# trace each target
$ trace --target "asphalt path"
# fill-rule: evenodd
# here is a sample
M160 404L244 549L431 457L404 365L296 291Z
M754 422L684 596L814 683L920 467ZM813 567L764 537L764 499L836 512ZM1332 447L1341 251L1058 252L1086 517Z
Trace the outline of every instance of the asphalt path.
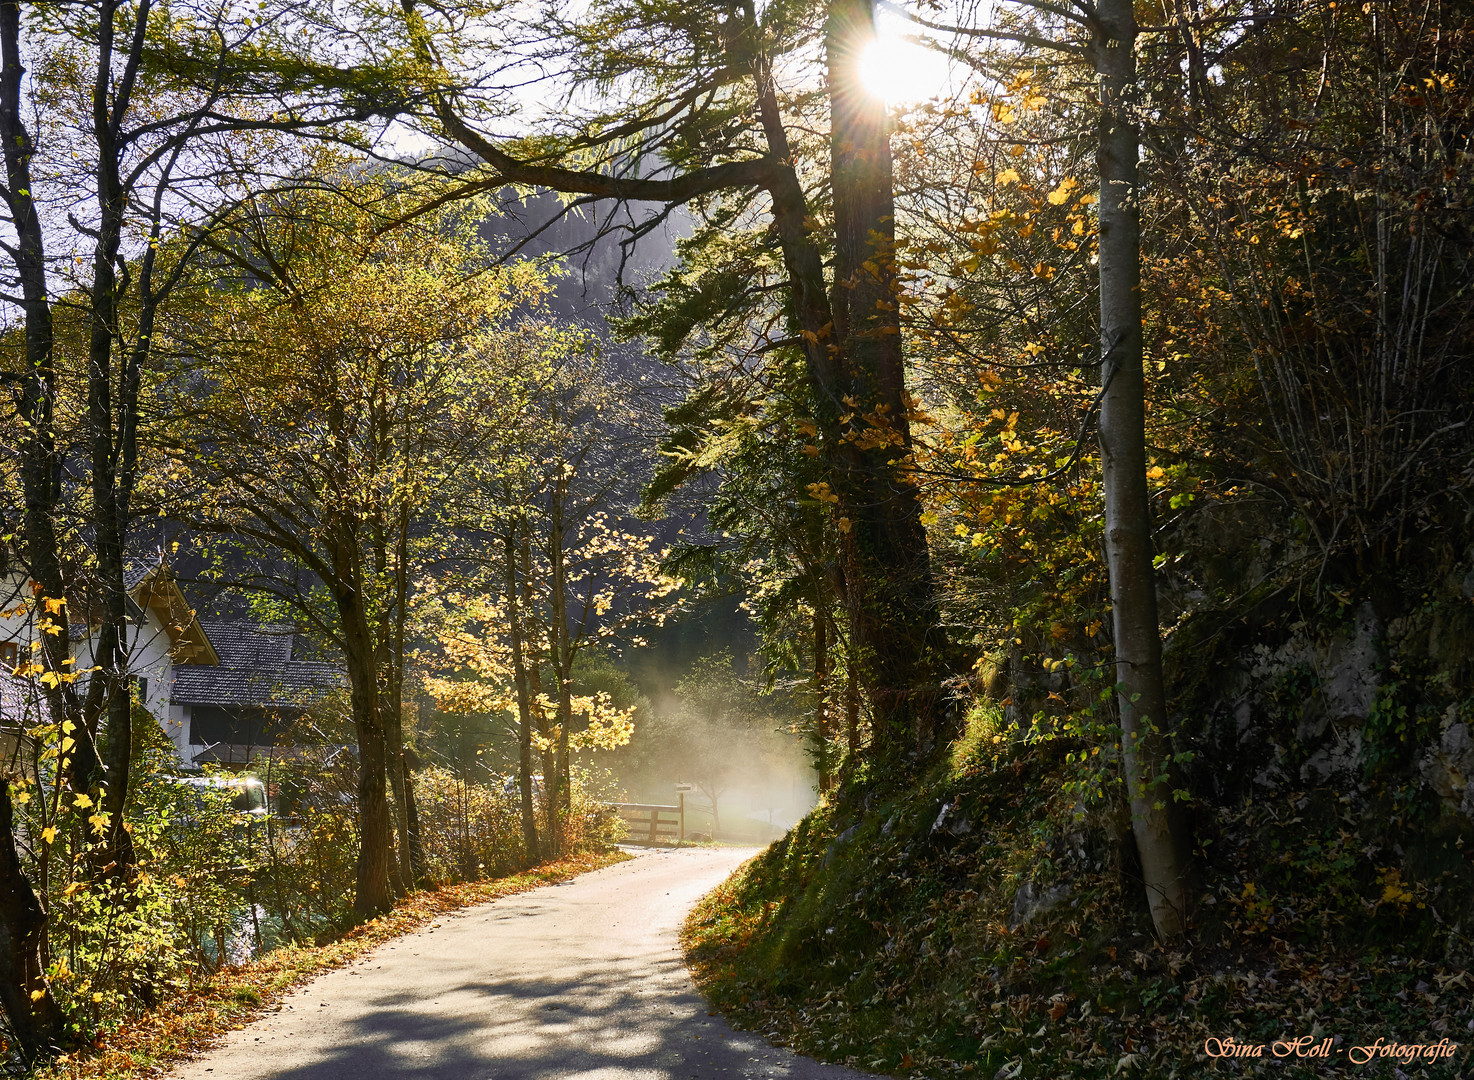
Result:
M431 927L381 946L353 964L320 977L286 998L279 1009L230 1036L220 1048L172 1074L184 1080L371 1080L412 1077L428 1080L770 1080L860 1080L865 1074L799 1057L752 1034L737 1032L710 1011L685 970L677 939L678 928L694 903L754 852L746 848L689 848L643 852L631 861L446 916Z

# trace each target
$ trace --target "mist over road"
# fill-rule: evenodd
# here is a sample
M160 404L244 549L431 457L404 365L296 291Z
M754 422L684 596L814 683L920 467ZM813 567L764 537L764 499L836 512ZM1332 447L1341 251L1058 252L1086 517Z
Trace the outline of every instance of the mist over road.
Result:
M444 916L438 925L386 944L349 966L320 977L285 999L282 1009L231 1035L223 1047L172 1074L185 1080L371 1080L405 1077L439 1080L685 1080L713 1077L788 1080L856 1080L866 1074L801 1058L711 1016L684 968L677 939L680 924L695 901L753 853L753 848L650 850L631 860L575 879Z

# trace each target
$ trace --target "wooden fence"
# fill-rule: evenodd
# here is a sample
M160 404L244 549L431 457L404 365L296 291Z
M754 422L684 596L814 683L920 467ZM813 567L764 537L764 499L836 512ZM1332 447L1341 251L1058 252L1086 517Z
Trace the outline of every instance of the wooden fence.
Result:
M681 803L676 805L619 803L614 805L620 816L630 825L629 841L651 844L684 840L684 798Z

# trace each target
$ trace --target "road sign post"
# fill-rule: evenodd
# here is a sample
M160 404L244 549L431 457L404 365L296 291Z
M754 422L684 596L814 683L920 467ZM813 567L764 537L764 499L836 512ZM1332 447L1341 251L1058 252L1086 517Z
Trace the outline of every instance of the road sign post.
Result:
M684 801L685 793L693 789L693 785L685 783L677 783L675 787L678 797L678 802L680 818L680 838L684 842Z

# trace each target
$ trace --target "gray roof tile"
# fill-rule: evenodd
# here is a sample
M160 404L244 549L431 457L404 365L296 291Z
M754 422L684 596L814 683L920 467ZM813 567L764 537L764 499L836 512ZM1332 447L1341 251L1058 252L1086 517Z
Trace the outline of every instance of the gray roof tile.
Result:
M324 699L334 690L346 685L342 670L334 664L292 660L293 629L290 625L211 621L200 623L221 661L218 666L176 665L171 698L177 704L214 705L246 705L279 708L304 708Z

